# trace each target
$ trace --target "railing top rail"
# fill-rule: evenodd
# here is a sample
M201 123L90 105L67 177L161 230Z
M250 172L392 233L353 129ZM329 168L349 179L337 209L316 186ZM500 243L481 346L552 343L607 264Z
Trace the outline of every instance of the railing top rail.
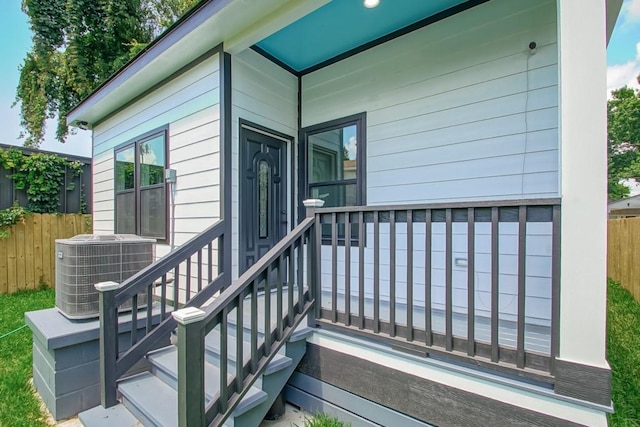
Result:
M289 233L286 237L281 240L253 265L225 290L226 291L210 305L203 309L206 313L205 324L209 323L249 285L262 274L264 269L274 262L288 247L305 233L315 222L315 217L310 217L305 219Z
M137 288L141 282L145 286L172 270L177 265L215 239L221 237L225 231L224 220L219 220L207 229L182 245L162 258L143 269L123 282L116 293L116 304L121 304L141 290Z
M386 211L419 210L429 209L433 210L442 209L488 208L495 207L535 206L548 206L561 204L561 198L541 198L539 199L523 199L484 201L454 202L449 202L426 204L387 205L378 205L358 206L340 207L318 208L315 212L319 214L332 213Z

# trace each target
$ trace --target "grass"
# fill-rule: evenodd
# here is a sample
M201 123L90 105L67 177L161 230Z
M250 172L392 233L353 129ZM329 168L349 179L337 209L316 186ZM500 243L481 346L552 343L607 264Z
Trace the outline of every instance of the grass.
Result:
M351 424L346 424L342 422L337 418L326 414L318 413L313 415L311 419L305 419L304 427L349 427Z
M640 303L634 300L631 294L618 284L610 281L608 285L607 342L607 358L612 370L612 391L615 413L608 416L610 427L625 427L640 426Z
M29 426L46 426L46 420L40 409L40 403L33 394L29 381L32 375L32 335L29 328L23 328L13 334L0 338L0 426L14 427ZM20 292L12 295L0 295L0 337L24 325L24 313L54 306L54 289L45 289L37 291Z

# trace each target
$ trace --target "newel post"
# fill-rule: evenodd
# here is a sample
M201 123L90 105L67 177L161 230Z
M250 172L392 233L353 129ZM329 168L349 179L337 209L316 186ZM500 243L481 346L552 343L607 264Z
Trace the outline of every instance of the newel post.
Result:
M317 220L310 232L308 246L309 244L308 258L309 256L310 280L308 285L310 301L315 299L315 305L314 309L310 310L307 316L308 326L312 327L316 327L316 320L320 313L321 305L321 272L320 268L321 256L321 247L322 239L320 222ZM303 201L306 211L306 218L315 217L317 209L323 208L325 201L318 199L308 199Z
M99 338L101 403L104 408L108 408L117 404L116 381L116 366L118 351L117 345L118 335L118 327L117 308L115 304L115 294L120 285L116 282L102 282L94 285L95 289L99 292L99 319L100 325Z
M177 323L178 371L178 426L183 427L201 427L205 425L204 353L205 349L204 342L204 320L206 316L206 312L194 307L188 307L171 313Z

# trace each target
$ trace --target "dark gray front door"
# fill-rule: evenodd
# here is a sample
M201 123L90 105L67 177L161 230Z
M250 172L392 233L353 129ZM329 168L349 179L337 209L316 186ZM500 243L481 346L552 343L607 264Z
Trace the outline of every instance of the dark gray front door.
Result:
M240 258L239 268L241 274L253 264L286 235L287 225L286 194L286 145L282 140L241 126L240 139L240 172L239 183L240 213L239 226Z

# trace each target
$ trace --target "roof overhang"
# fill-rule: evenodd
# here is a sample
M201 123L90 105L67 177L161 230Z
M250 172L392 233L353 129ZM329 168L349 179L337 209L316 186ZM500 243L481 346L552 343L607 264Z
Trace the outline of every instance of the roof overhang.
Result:
M98 122L177 72L185 66L223 42L225 51L233 54L243 50L328 2L330 0L262 0L258 1L236 0L207 0L202 2L187 16L177 22L122 68L67 114L67 123L72 126L91 128Z
M325 17L321 11L336 7L331 0L204 0L155 40L143 51L101 85L89 96L67 114L67 123L72 126L90 128L164 81L223 42L225 51L234 54L251 47L269 47L268 40L283 34L290 38L304 35L304 29L297 29L302 19L311 19L315 16ZM445 17L449 15L449 11L457 12L488 0L437 0L431 13ZM607 17L607 43L614 28L623 0L607 0L606 7ZM429 9L422 8L415 11L416 19L429 20ZM289 50L289 57L293 57L299 46ZM276 61L287 58L277 58L275 49L272 55ZM299 68L288 66L292 72L297 73ZM287 68L286 61L280 61ZM275 43L272 47L281 48Z
M620 12L622 6L623 0L607 0L606 3L606 40L607 46L609 42Z

